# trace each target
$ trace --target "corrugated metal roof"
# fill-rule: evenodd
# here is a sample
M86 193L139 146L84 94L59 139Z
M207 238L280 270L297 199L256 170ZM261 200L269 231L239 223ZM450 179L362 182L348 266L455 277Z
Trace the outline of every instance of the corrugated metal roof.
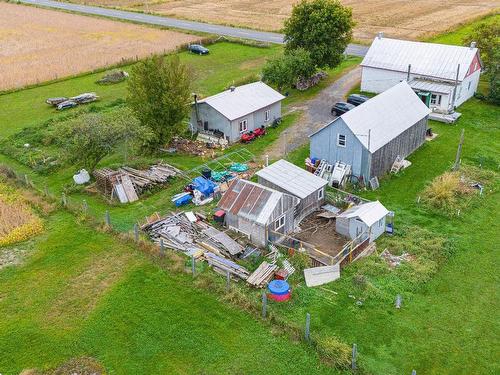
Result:
M297 199L290 196L258 184L246 180L236 179L231 182L228 190L224 194L218 205L219 208L230 213L244 218L259 224L265 225L282 198ZM295 203L298 204L298 199Z
M366 148L373 153L425 117L432 112L420 99L405 81L403 81L375 97L347 112L309 137L311 137L320 132L328 126L332 126L338 121L343 120L353 133ZM368 148L368 134L370 130L370 140Z
M255 173L258 176L283 189L291 194L303 199L326 185L327 181L285 160L282 159Z
M284 99L284 96L261 81L252 83L236 87L233 91L227 90L199 101L199 103L206 103L215 109L231 121L242 117L280 101Z
M370 227L379 220L386 216L390 212L378 201L374 201L376 202L371 202L352 207L348 209L338 216L338 218L358 218L363 221L366 225Z
M413 89L435 93L448 94L448 95L452 93L455 85L451 84L441 82L437 82L429 80L417 79L413 79L408 83Z
M464 79L471 64L479 49L475 48L420 42L375 37L368 51L361 64L363 66L398 71L403 72L407 72L409 63L411 66L411 72L414 74L424 75L449 80L455 80L458 64L460 64L459 81Z

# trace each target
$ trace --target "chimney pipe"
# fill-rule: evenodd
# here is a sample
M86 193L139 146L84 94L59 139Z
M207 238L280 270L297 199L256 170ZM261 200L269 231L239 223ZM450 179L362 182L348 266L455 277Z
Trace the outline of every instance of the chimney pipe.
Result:
M380 39L382 39L384 35L384 33L382 32L378 32L377 34L377 38Z
M474 41L472 41L470 45L471 50L472 49L476 48L477 43Z

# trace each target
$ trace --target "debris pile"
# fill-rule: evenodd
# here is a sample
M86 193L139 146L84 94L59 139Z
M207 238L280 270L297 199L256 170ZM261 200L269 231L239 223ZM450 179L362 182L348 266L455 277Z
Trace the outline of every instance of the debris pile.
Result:
M195 216L195 221L190 220L186 214L176 214L159 219L141 226L142 230L147 233L154 242L159 244L162 239L164 246L180 251L190 256L200 257L207 251L218 256L223 256L229 258L234 256L244 251L244 248L225 233L220 231L199 219L199 216Z
M247 278L247 282L251 285L255 287L262 288L268 284L273 278L275 273L278 269L278 266L276 264L272 264L265 261L260 264L260 266Z
M204 252L204 258L215 271L224 275L228 273L228 272L232 275L236 276L244 280L248 279L249 272L243 267L232 261L216 255L210 252Z
M165 184L172 178L181 173L177 168L167 164L157 164L152 166L147 170L139 170L125 166L116 171L109 168L96 169L93 173L96 180L96 187L101 193L110 198L117 197L121 203L132 202L138 200L138 196L154 186Z
M314 74L314 75L309 78L305 79L303 78L299 78L296 85L297 90L302 91L304 91L316 85L323 79L327 77L328 75L325 71L321 71Z
M96 93L85 93L72 97L55 97L46 99L46 103L57 108L58 110L62 110L68 108L74 107L80 104L83 104L93 102L99 99Z
M408 252L407 254L406 252L399 256L394 255L390 253L388 249L385 249L380 255L380 257L386 261L391 268L394 268L398 266L403 262L405 262L411 260L411 256Z
M104 77L97 81L98 84L102 84L104 85L109 84L113 84L118 83L123 81L130 76L129 75L128 73L122 70L114 70L104 75Z
M214 137L213 138L218 140L215 142L207 142L203 135L201 139L192 140L184 138L179 137L175 137L170 145L169 150L175 150L184 153L196 156L211 158L216 158L216 149L223 149L227 146L227 142L225 145L220 143L222 141L218 138Z

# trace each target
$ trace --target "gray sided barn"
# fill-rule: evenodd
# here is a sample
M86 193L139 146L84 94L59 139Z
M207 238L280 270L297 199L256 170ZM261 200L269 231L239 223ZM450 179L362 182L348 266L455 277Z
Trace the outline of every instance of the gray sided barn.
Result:
M352 174L367 181L373 177L380 177L389 171L397 157L405 158L422 145L425 141L428 119L430 110L404 81L339 117L326 126L310 136L310 156L319 159L324 159L333 164L338 161L343 162L351 166Z
M386 217L389 212L380 202L376 201L377 202L371 202L352 207L337 216L336 221L336 231L340 234L352 239L358 238L360 235L362 241L369 237L369 242L373 242L381 235L385 232L386 224Z
M246 180L235 179L231 183L228 190L224 194L217 207L225 211L225 223L230 228L246 235L253 244L260 247L265 247L269 241L277 241L281 237L280 234L287 234L295 230L294 217L294 210L298 203L298 199L290 195L279 192Z
M193 103L191 111L191 123L197 131L218 131L223 133L225 138L231 143L237 142L241 137L242 134L254 130L263 126L267 127L272 124L274 120L281 117L281 101L285 98L281 94L265 84L261 82L254 82L254 83L232 88L218 94Z
M282 159L257 172L258 180L260 184L275 190L292 195L298 198L300 202L295 209L295 224L299 225L300 221L313 212L319 210L321 206L325 203L325 189L327 181L285 160Z

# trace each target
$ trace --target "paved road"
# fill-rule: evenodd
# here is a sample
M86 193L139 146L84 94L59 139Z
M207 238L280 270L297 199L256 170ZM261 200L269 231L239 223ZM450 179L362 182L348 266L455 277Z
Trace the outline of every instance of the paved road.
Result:
M360 82L361 74L361 68L358 66L343 75L329 86L322 90L312 99L295 107L289 108L288 112L297 111L303 111L300 119L293 125L283 131L278 139L263 153L269 155L270 160L275 160L280 158L299 147L309 142L308 136L321 128L336 118L330 113L332 105L336 102L344 100L350 90Z
M20 3L35 5L92 15L96 15L149 24L207 33L238 38L248 39L279 44L283 44L283 35L278 33L257 31L249 29L232 27L178 19L160 16L98 7L86 5L82 5L49 0L19 0ZM350 44L345 52L350 55L365 56L368 47L354 44Z

